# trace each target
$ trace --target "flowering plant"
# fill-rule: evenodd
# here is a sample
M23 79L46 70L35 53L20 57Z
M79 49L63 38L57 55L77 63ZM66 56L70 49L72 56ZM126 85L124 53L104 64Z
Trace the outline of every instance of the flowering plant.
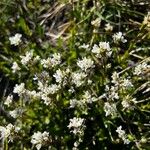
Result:
M14 86L12 91L4 98L3 105L4 109L8 112L6 119L2 118L2 123L0 127L0 138L3 148L13 148L17 147L25 149L63 149L71 149L75 150L80 149L111 149L115 149L119 148L126 149L146 149L149 142L149 98L150 84L149 79L150 61L148 48L143 46L138 46L138 41L131 37L130 32L124 33L120 31L116 32L111 23L106 23L104 29L106 32L100 36L96 35L102 22L99 17L90 21L93 29L93 34L92 39L83 41L78 39L77 35L70 36L76 40L70 44L66 43L65 47L57 49L57 45L54 47L46 48L47 53L37 52L36 47L32 47L25 39L23 34L18 33L14 36L9 38L9 45L18 46L21 52L11 63L11 75L15 78L17 82ZM142 33L148 28L145 25L147 16L139 26L137 38L141 37L147 39ZM76 12L80 5L75 5L73 12ZM96 7L94 7L93 9L97 12ZM25 45L27 48L19 45ZM100 5L98 2L95 6ZM67 40L70 42L72 39Z

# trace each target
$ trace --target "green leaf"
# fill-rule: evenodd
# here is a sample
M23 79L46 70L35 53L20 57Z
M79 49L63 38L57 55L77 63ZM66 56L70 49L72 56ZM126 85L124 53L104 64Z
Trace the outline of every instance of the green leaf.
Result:
M31 31L24 18L20 17L22 18L19 19L18 26L19 27L23 30L25 34L31 36L32 35L32 31Z

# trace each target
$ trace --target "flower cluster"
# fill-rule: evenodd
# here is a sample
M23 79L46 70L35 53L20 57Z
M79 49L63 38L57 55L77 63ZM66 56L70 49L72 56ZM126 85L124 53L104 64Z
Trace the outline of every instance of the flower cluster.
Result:
M84 123L84 119L82 118L73 117L75 118L71 119L70 118L70 122L68 126L69 129L73 129L70 131L74 133L73 134L77 135L78 134L82 134L83 132L84 126L85 128Z
M77 150L79 145L82 141L82 138L84 134L84 127L85 129L84 120L83 118L79 118L75 117L71 119L70 118L70 122L68 126L69 129L73 129L71 131L74 135L78 136L79 140L78 138L78 141L75 142L74 145L73 149L76 150Z
M99 27L101 22L101 18L97 18L91 22L91 26L92 25L96 27Z
M81 69L82 70L86 72L89 68L93 68L94 66L94 61L90 59L92 58L87 58L85 56L82 60L78 60L77 64Z
M18 33L17 32L14 36L10 37L9 38L11 45L18 46L16 45L20 45L18 44L22 41L21 40L22 35Z
M92 51L92 53L96 54L97 59L98 58L102 58L103 56L108 57L110 57L112 53L109 43L110 42L100 42L99 45L94 44L94 45L91 51Z
M18 64L17 62L13 62L12 68L12 72L15 73L21 69Z
M126 43L127 41L124 37L122 32L117 32L119 33L115 33L113 36L113 39L115 43L122 42L122 43Z
M150 65L149 65L145 62L139 64L135 67L134 74L138 76L143 74L144 72L145 71L150 69Z
M119 126L116 131L118 134L119 138L121 138L123 140L124 144L129 144L130 142L128 139L126 134L124 130L122 130L122 126Z
M106 114L106 116L110 116L109 115L113 116L113 117L117 115L117 114L116 104L115 103L111 103L105 102L104 109L104 110Z
M0 139L4 139L2 140L8 139L8 142L12 142L13 141L13 137L15 133L19 133L17 132L21 129L20 128L15 126L10 123L10 125L9 123L6 127L0 126L0 135L1 133Z
M149 149L150 138L150 118L149 114L150 94L150 48L149 44L150 36L150 20L149 1L143 0L81 0L65 0L61 1L57 0L53 1L49 0L35 1L16 0L15 3L10 0L5 4L5 0L1 0L0 5L3 12L0 23L1 30L0 53L0 149L46 150L66 150L113 149L120 147L127 150L145 149Z
M108 23L105 25L105 31L112 31L113 30L113 26Z
M25 56L20 56L21 58L21 62L23 65L27 65L32 58L33 56L33 52L32 51L30 52L26 52Z
M116 48L120 44L116 44L114 49L107 40L98 44L84 44L78 47L87 53L80 54L76 60L70 63L67 58L65 58L59 53L53 53L48 56L43 58L36 54L34 50L27 51L25 54L20 56L20 61L14 61L12 65L12 72L17 75L19 70L19 76L26 69L31 78L30 80L16 84L13 90L14 95L16 94L20 97L21 103L21 107L19 103L15 109L11 105L15 97L10 94L6 99L4 103L10 111L8 111L10 116L18 121L21 118L31 116L29 111L27 110L29 106L33 108L32 112L35 108L41 110L45 113L46 110L51 117L54 111L55 115L60 119L59 113L67 110L69 112L61 119L70 120L68 127L67 124L64 133L68 139L73 134L74 140L73 149L77 150L82 144L88 126L87 121L96 122L99 115L105 122L106 129L113 135L107 126L111 128L110 121L114 126L116 118L121 121L126 122L125 116L135 111L138 106L138 102L136 98L136 90L138 83L133 79L143 75L144 71L149 69L149 65L146 61L142 61L132 66L133 67L122 65L118 65L113 68L113 65L121 62L123 58L119 59L115 52ZM53 143L51 137L57 142L61 141L66 142L62 137L58 139L49 134L49 132L40 132L36 130L31 138L31 142L38 150L45 146L49 146ZM116 131L120 139L126 144L130 143L126 134L120 125ZM113 40L112 44L122 42L127 42L121 31L113 35ZM42 117L45 126L44 130L50 129L48 125L53 122L53 116L51 119ZM10 136L11 130L9 127L10 130L6 130L2 135L6 138ZM98 138L99 133L96 133L91 140L95 142L93 139ZM99 130L96 124L94 131ZM96 111L97 116L93 115ZM134 71L131 73L129 69ZM34 109L35 103L37 104ZM111 28L107 30L111 31ZM148 86L146 90L148 92ZM32 114L34 117L34 111Z
M46 68L51 67L55 67L55 66L60 64L61 62L61 54L59 53L54 53L52 56L46 59L41 59L41 63L45 69Z
M10 116L14 117L12 118L16 118L20 116L21 116L22 112L23 114L23 109L20 108L16 108L16 109L9 111Z
M72 76L72 83L74 83L77 87L81 86L84 82L87 75L86 73L82 72L73 72L71 76Z
M49 133L45 131L42 133L38 131L39 132L34 133L31 138L31 144L32 142L33 146L34 144L37 149L38 150L40 150L43 144L44 146L46 143L51 141L50 138Z
M4 103L5 105L10 106L11 102L12 104L13 99L13 95L8 95Z
M21 83L20 85L16 84L14 88L13 92L19 95L20 96L25 93L25 83Z
M70 108L77 108L83 111L82 112L82 113L87 115L88 114L88 110L90 105L91 103L91 105L99 100L100 99L96 97L92 95L91 95L89 91L84 91L84 93L79 100L75 99L75 98L70 100Z

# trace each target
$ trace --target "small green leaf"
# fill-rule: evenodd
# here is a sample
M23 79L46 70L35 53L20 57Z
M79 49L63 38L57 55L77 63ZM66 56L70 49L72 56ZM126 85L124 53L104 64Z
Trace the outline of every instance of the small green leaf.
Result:
M25 34L31 36L32 34L32 32L28 26L24 18L21 17L19 20L18 24L18 28L19 27L23 30Z

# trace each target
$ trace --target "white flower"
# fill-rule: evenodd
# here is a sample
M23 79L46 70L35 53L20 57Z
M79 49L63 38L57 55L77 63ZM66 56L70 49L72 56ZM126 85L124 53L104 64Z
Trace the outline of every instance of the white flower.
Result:
M84 80L87 75L83 72L73 72L71 76L72 76L72 83L74 83L77 87L81 86L84 82Z
M38 81L38 87L39 85L38 89L41 91L37 93L37 97L38 95L43 101L44 99L44 103L47 105L49 105L51 103L51 99L50 95L53 94L54 94L60 89L60 85L53 84L49 85L45 84L45 86L42 82Z
M99 42L100 51L103 52L112 50L111 49L109 43L110 42Z
M9 111L9 114L14 118L16 118L22 114L23 110L21 109L15 108L17 109L15 109L11 111Z
M112 31L113 29L113 25L112 27L109 23L105 25L105 30L108 31Z
M90 103L92 103L92 97L90 93L88 92L90 91L85 91L83 96L82 96L85 102Z
M129 79L123 79L122 83L123 82L121 85L122 86L128 88L133 87L133 85Z
M48 88L44 90L50 94L55 94L60 88L60 86L55 84L50 84L52 85L48 86Z
M134 75L138 75L137 76L143 73L144 70L146 70L150 69L150 65L146 64L148 63L142 62L144 63L141 63L135 67L134 74Z
M89 44L85 44L85 43L79 47L87 50L88 50L90 46Z
M88 79L87 83L89 84L87 85L91 85L92 84L92 80Z
M13 95L9 95L5 101L4 104L8 106L10 106L10 104L11 104L13 99Z
M49 133L45 131L42 133L38 131L39 132L34 133L31 138L31 143L36 146L37 150L40 150L43 144L44 145L49 139Z
M68 128L77 128L81 126L82 126L84 119L75 117L72 119L70 119L70 124L69 122Z
M66 75L67 74L71 73L71 71L69 67L65 70Z
M110 63L109 62L106 66L107 70L108 69L112 67Z
M61 71L60 69L56 70L56 73L52 76L55 77L56 81L56 82L61 83L62 82L65 75L64 71Z
M19 126L16 126L14 130L17 134L21 129Z
M99 27L101 22L101 18L97 18L91 22L91 26L92 25L96 27Z
M113 36L113 39L115 43L117 43L121 41L122 43L126 43L127 41L124 37L122 33L123 32L117 32L119 33L115 33Z
M37 62L42 59L40 57L38 54L35 58L34 56L34 60L32 61Z
M114 103L112 104L111 104L107 102L105 102L104 106L104 110L106 114L104 115L109 116L110 115L114 117L114 115L115 117L117 113L116 109L116 105Z
M82 109L82 113L85 114L87 114L88 106L88 104L90 104L97 101L99 99L95 97L90 94L89 91L85 91L81 99L79 100L75 99L75 98L70 100L70 108L72 108L76 107L80 109Z
M91 95L89 91L85 91L83 96L82 97L84 102L86 103L90 103L94 102L98 100L97 98Z
M85 127L83 123L84 123L84 119L75 117L72 119L70 119L70 122L68 126L67 126L70 130L71 128L74 129L70 132L72 132L76 135L77 134L82 134L83 130L82 132L82 128L84 128Z
M130 105L128 101L127 100L123 100L121 104L122 104L123 108L125 108L125 109L130 107Z
M60 64L61 62L61 55L59 53L55 53L52 55L53 56L46 59L41 59L41 64L42 64L44 68L54 67Z
M0 139L4 139L8 138L11 134L11 132L14 128L15 127L11 124L9 124L5 127L1 126L0 127L1 136Z
M91 51L94 53L99 54L100 53L100 49L98 45L94 44L94 46L93 46Z
M70 102L70 108L73 108L78 105L78 100L76 99L71 99Z
M52 56L51 60L52 66L52 67L56 67L55 66L60 64L61 62L61 54L59 53L54 53Z
M110 86L106 85L105 88L106 93L104 94L108 101L109 100L119 99L118 89L118 85L117 87L118 84L114 84L116 85L114 86L108 87ZM117 82L115 81L115 83L119 83ZM113 81L112 80L112 82L113 82Z
M55 94L60 88L60 86L55 84L52 84L48 86L46 85L44 86L43 84L39 85L43 88L38 87L40 88L37 88L41 91L39 92L42 100L44 100L44 102L46 105L50 104L51 100L51 97L50 99L49 94Z
M129 144L130 142L128 139L126 134L124 130L122 130L122 126L119 126L116 131L118 134L119 138L121 138L124 142L124 144Z
M31 98L36 99L40 98L40 94L34 90L32 91L26 90L26 94Z
M129 139L125 138L123 138L124 144L129 144L130 143Z
M107 84L105 87L105 91L107 92L111 89L110 88Z
M131 97L132 96L128 95L124 97L122 102L121 103L124 109L134 109L134 106L133 108L130 102L136 103L136 99Z
M18 110L16 109L14 110L9 112L9 113L13 118L17 118L18 116Z
M118 89L119 88L115 86L111 86L110 93L107 94L109 94L108 97L108 98L112 100L117 99L119 99Z
M38 80L37 86L38 84L38 90L44 91L45 88L43 83L42 82Z
M20 56L21 60L21 62L23 65L27 65L32 58L33 56L33 51L29 52L26 52L25 56Z
M18 94L19 96L24 93L25 93L25 84L23 83L19 84L21 85L16 84L14 88L13 92Z
M0 126L0 134L1 132L0 140L3 139L7 138L9 136L10 132L7 132L6 128L2 126Z
M41 99L44 100L44 104L49 105L51 102L51 98L46 94L41 94Z
M21 69L18 65L18 63L17 62L13 62L12 68L12 72L15 73Z
M80 150L76 147L78 147L80 143L76 141L75 143L74 141L74 146L72 150Z
M71 86L69 90L68 91L68 92L73 93L75 92L75 89Z
M33 144L42 143L42 133L38 131L39 132L34 133L32 136L31 143Z
M18 33L16 33L15 36L9 37L9 38L11 45L16 45L14 46L20 45L18 44L22 41L21 40L22 35Z
M116 72L114 72L111 77L112 77L112 81L110 81L116 85L120 84L119 83L119 74Z
M47 68L52 66L51 62L51 58L46 58L48 59L41 59L41 63L45 69L46 68Z
M119 126L116 131L117 132L119 137L121 138L124 137L125 133L125 132L126 131L122 130L122 126Z
M87 58L85 56L82 60L78 60L77 65L82 69L80 70L87 71L87 69L95 67L94 66L94 61L90 59L92 58Z
M95 44L94 45L91 51L95 54L96 54L96 55L97 58L101 58L102 57L102 53L105 53L106 55L106 56L110 57L112 53L109 43L110 42L99 42L99 46Z

